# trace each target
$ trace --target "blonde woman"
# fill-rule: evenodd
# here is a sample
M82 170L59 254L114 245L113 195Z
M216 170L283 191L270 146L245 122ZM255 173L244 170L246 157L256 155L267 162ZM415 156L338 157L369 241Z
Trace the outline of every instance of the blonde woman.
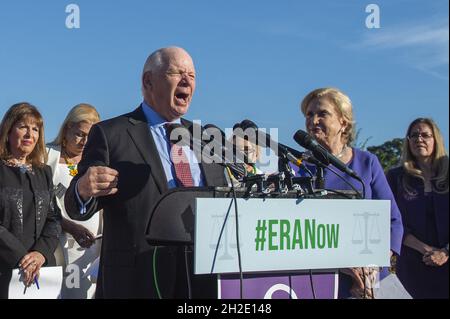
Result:
M66 117L55 140L47 145L48 155L48 164L52 169L57 201L62 213L62 228L63 232L60 242L60 246L56 253L57 263L65 267L63 285L60 298L67 299L78 299L93 298L95 291L95 280L86 275L87 270L100 253L100 240L97 236L101 234L101 215L97 214L87 221L73 221L67 214L64 207L64 195L73 177L77 175L77 165L81 158L91 127L100 120L99 115L95 108L88 104L79 104L72 108Z
M352 146L355 135L355 124L353 116L353 108L350 98L337 88L319 88L309 93L301 102L301 110L305 118L305 125L308 132L325 148L360 176L365 185L365 199L376 199L391 200L391 224L390 253L399 255L403 230L400 212L390 189L381 165L375 155ZM370 287L364 284L365 278L373 269L352 268L350 269L342 269L339 278L339 298L362 298L373 297ZM348 190L349 186L340 178L326 170L324 171L325 189ZM387 267L380 270L380 280L388 275ZM344 174L343 178L350 183L354 182L350 176ZM315 167L309 166L311 171L315 172Z
M442 134L434 121L428 118L418 118L408 126L402 154L401 166L388 171L388 179L401 212L405 230L403 238L402 253L397 262L397 275L413 298L449 298L449 251L449 185L448 172L449 160L445 150Z

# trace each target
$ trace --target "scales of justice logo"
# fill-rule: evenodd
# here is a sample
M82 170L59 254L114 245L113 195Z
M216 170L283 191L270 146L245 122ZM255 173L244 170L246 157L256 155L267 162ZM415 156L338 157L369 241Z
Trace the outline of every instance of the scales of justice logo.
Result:
M220 214L215 214L211 216L213 219L213 223L210 237L209 242L209 246L211 250L217 250L217 258L220 260L233 260L237 255L236 247L237 249L235 214L229 214L227 219L225 222L226 213L222 213ZM239 237L240 241L239 246L241 249L244 245L242 242L242 235L239 229ZM238 214L239 222L242 223L242 215Z
M352 239L352 243L356 245L364 245L363 249L360 252L360 254L373 254L372 250L369 249L369 244L375 245L381 242L378 218L380 214L374 213L365 212L363 213L359 213L353 214L354 218L354 225Z

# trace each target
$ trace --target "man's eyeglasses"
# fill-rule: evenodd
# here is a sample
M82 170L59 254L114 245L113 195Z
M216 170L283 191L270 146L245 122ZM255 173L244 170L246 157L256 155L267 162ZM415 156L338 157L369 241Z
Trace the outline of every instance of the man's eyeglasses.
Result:
M428 140L434 137L433 136L431 133L422 133L414 132L416 133L411 133L407 138L410 140L417 140L421 137L424 140Z

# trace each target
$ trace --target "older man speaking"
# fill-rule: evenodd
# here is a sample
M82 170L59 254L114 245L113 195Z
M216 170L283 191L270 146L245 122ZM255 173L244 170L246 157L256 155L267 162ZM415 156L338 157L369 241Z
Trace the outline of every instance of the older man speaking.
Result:
M157 50L149 56L144 66L142 77L142 89L144 100L140 106L132 112L97 124L92 127L86 148L78 168L79 174L72 182L66 194L65 201L66 210L73 219L86 220L100 210L104 209L104 227L99 276L96 298L157 298L162 292L163 297L180 297L183 293L176 290L178 285L174 274L179 272L180 263L176 260L177 250L172 247L158 248L157 273L153 269L154 248L145 241L145 229L151 213L151 209L163 193L174 187L195 186L217 186L226 184L222 166L214 165L205 170L205 165L194 160L190 149L183 148L175 153L183 157L185 165L174 165L173 145L169 142L165 124L176 123L186 126L193 124L181 118L188 111L195 89L196 78L194 64L189 54L181 48L171 47ZM155 284L156 277L159 284L160 292Z

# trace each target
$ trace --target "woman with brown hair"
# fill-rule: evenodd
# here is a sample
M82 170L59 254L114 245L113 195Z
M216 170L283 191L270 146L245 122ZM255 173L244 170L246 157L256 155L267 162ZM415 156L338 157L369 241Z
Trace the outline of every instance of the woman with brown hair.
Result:
M43 120L41 115L35 107L28 103L19 103L10 107L0 125L0 298L8 298L8 290L12 269L20 267L25 276L25 285L31 285L42 267L55 264L53 253L57 245L59 236L61 232L60 221L60 213L54 197L51 169L44 164L46 159Z

